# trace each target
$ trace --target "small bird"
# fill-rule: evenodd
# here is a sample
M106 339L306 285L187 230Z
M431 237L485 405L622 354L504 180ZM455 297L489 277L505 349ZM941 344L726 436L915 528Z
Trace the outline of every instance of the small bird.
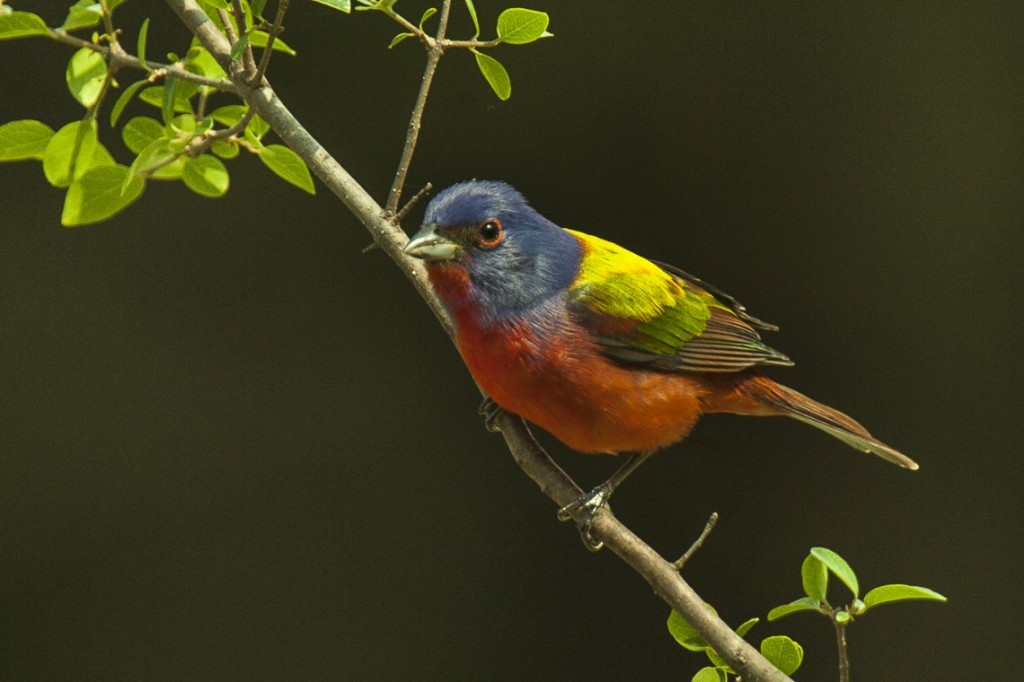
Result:
M502 181L468 181L446 188L428 204L422 229L406 244L405 254L424 260L431 284L454 320L457 346L472 375L489 397L483 408L490 428L500 409L521 416L580 453L634 453L610 479L561 510L560 518L570 518L583 509L578 521L585 543L593 550L601 546L590 537L590 522L620 483L651 454L686 437L702 415L713 413L791 417L816 427L853 447L914 471L919 467L913 460L881 442L850 417L773 381L759 371L761 366L790 366L791 360L763 343L758 332L777 328L751 315L736 299L680 269L644 258L608 241L555 225L531 207L519 192Z

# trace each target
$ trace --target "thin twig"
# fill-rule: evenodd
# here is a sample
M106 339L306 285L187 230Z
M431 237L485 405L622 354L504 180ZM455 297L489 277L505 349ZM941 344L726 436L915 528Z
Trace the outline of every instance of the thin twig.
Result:
M436 41L442 49L455 48L487 48L494 47L502 43L502 39L498 38L489 41L475 40L461 40L439 39L431 36L418 26L414 24L398 13L392 12L387 15L399 24L423 43L430 49Z
M114 39L115 33L112 21L110 8L107 0L100 0L101 13L107 35Z
M427 182L423 188L422 188L410 199L406 203L398 212L395 218L400 222L404 219L415 205L433 189L432 183Z
M487 48L494 47L502 43L500 37L489 41L471 40L445 40L439 41L443 49L453 48Z
M239 84L240 94L287 144L361 222L408 279L451 339L454 332L450 318L429 284L423 264L402 254L408 238L402 230L351 175L305 129L268 85L254 88ZM746 680L761 682L792 682L789 678L771 664L710 610L672 565L623 525L606 508L595 518L591 532L649 583L659 596L684 616L714 649ZM502 434L515 460L527 475L559 506L563 506L584 492L556 465L533 438L523 421L514 415L504 414L499 417ZM231 48L226 39L193 0L165 0L203 45L223 65Z
M422 188L400 209L395 217L396 222L401 223L414 206L427 194L432 190L433 185L429 182ZM364 255L380 248L378 242L372 242L360 252Z
M246 41L245 48L243 52L241 61L243 65L247 81L251 83L256 73L256 65L252 49L251 40L251 35L250 39ZM248 32L245 26L245 14L240 0L232 0L233 13L238 24L239 32L239 39Z
M848 655L846 636L846 623L839 622L835 617L835 613L831 613L831 618L835 629L837 641L839 674L840 682L850 682L850 665Z
M444 51L440 44L444 38L447 26L451 0L444 0L440 13L438 29L435 38L428 46L428 56L419 92L410 118L402 154L389 194L385 207L388 214L395 215L419 135L424 108L432 81L439 61Z
M193 140L186 148L183 153L194 158L207 151L215 142L231 138L243 132L256 113L252 107L249 107L235 124L228 128L208 131L201 137Z
M224 28L224 33L233 48L239 39L239 37L235 30L234 25L232 24L230 16L225 9L217 7L217 14Z
M261 84L270 60L274 43L277 37L283 30L283 23L284 17L289 5L289 0L279 0L277 12L273 23L268 31L268 39L263 51L255 76L250 81L250 85L257 86Z
M231 80L210 78L193 73L179 66L159 63L148 60L144 66L136 56L126 53L118 42L112 42L109 47L96 44L58 30L48 29L47 37L58 42L74 47L90 49L101 54L108 63L112 72L124 67L132 68L151 73L151 79L168 76L238 95L238 87Z
M681 557L671 565L679 572L689 560L703 545L715 526L719 517L717 512L713 512L710 516L702 532Z

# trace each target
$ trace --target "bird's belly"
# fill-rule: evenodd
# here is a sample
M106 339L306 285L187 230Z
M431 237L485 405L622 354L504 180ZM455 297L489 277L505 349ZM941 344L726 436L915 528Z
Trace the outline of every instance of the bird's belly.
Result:
M489 396L502 407L545 429L574 450L590 453L616 453L626 451L654 451L684 438L700 416L701 383L697 377L619 366L601 355L596 347L579 338L539 344L533 339L504 334L499 339L460 339L460 348L471 372Z

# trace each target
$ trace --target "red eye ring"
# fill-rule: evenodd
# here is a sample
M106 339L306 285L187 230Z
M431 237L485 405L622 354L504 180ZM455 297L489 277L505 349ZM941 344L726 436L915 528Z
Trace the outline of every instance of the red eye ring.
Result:
M489 219L481 224L478 228L478 242L481 247L488 249L498 246L503 240L505 235L501 222L497 219Z

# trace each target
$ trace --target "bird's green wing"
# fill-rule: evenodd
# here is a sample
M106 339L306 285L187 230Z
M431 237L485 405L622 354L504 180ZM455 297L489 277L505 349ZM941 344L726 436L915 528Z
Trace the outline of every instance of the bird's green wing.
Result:
M792 365L789 359L764 344L754 327L769 329L773 327L749 315L735 299L680 270L654 263L610 242L570 230L582 245L584 254L579 275L569 287L568 304L577 322L591 333L607 356L622 363L644 365L666 371L722 372L737 371L757 365Z

